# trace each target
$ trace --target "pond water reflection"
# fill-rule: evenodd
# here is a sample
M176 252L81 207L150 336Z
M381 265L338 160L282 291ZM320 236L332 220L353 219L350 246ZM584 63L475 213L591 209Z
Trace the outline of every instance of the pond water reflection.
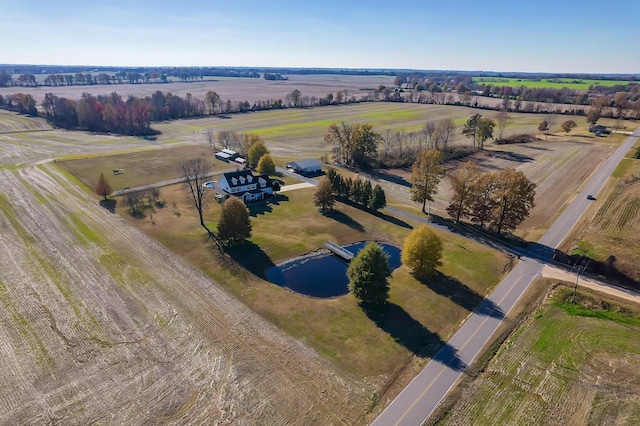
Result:
M348 263L332 254L317 254L294 260L271 268L267 272L267 278L272 282L300 294L322 298L328 298L348 294L348 280L346 274ZM389 256L389 265L392 270L401 265L400 257L401 251L398 247L385 243L378 243ZM367 241L344 246L348 250L356 254L365 246Z

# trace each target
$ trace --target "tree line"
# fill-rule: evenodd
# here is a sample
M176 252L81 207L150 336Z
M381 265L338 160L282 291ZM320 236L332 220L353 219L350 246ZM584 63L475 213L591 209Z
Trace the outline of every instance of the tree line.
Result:
M394 86L416 93L403 96L418 98L420 93L427 92L432 94L431 100L426 103L452 103L447 101L454 99L453 94L476 96L504 98L521 102L569 104L590 106L595 97L605 95L612 96L618 92L624 92L637 93L640 87L636 81L631 81L628 77L620 80L620 84L612 86L607 86L596 84L591 85L587 91L564 88L559 89L542 87L534 88L523 85L515 87L510 85L502 85L495 83L477 83L473 81L473 76L469 74L428 73L412 72L414 73L399 73L394 81ZM530 75L505 74L500 77L507 77L532 79ZM589 76L572 76L567 78L575 78L581 80ZM428 96L423 96L422 103ZM561 76L553 76L557 78L566 78ZM451 94L451 98L448 97L447 93ZM598 76L593 76L596 80Z
M51 72L44 78L42 83L38 83L35 73L27 66L14 69L11 73L5 68L0 71L0 87L18 86L22 87L55 86L102 85L156 83L171 83L173 76L183 82L198 81L210 76L256 78L260 78L260 73L255 70L246 70L222 68L163 68L141 69L127 69L119 70L108 68L101 72L88 72L86 68L73 72L66 72L62 70L72 70L76 67L60 67L62 72ZM31 71L33 72L18 72L14 79L13 71Z
M330 93L324 98L302 96L301 92L296 89L285 97L286 102L281 99L264 100L251 102L245 101L233 102L229 99L225 101L214 91L208 91L202 100L188 93L183 97L168 92L156 91L151 96L140 97L129 95L125 101L117 92L96 96L86 93L77 101L58 96L52 93L47 93L42 103L43 115L55 126L68 129L82 129L98 132L107 132L131 135L141 135L158 133L149 127L151 122L212 115L241 113L301 106L331 105L347 101L344 93L340 92L335 97ZM35 99L30 94L17 93L5 97L0 94L0 107L18 112L35 116L39 113Z

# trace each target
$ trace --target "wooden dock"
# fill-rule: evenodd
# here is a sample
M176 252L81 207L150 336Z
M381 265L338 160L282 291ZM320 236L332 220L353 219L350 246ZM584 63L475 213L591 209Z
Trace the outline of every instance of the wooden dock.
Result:
M348 261L352 260L355 256L354 253L331 241L327 241L329 242L324 243L324 247L345 260Z

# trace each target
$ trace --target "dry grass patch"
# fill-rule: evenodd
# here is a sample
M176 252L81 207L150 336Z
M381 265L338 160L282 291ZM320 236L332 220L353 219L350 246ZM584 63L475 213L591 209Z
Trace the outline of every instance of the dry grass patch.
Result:
M101 173L104 174L114 191L120 190L126 187L132 188L145 185L149 185L183 177L179 164L193 158L201 157L208 158L212 165L212 172L227 170L236 170L234 165L215 159L213 149L208 146L198 145L200 146L185 146L160 149L147 149L111 155L91 156L78 159L62 160L57 163L79 178L87 187L94 188ZM115 175L111 172L115 169L123 169L124 173L120 175Z

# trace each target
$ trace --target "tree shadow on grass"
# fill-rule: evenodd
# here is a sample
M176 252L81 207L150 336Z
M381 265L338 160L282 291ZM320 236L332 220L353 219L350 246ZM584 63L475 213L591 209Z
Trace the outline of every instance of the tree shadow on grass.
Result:
M543 151L550 151L550 149L545 147L537 146L533 146L525 144L522 144L524 147L529 149Z
M263 279L267 279L266 272L269 268L275 266L271 259L260 246L246 239L243 243L236 245L224 246L224 252L230 256L234 261L245 269L257 276Z
M387 173L383 171L372 171L368 173L374 177L391 183L409 188L411 187L411 183L409 182L403 177Z
M430 331L419 322L412 317L401 307L393 303L388 303L381 305L373 305L363 303L359 304L365 313L379 328L387 333L398 343L402 345L415 354L419 356L433 357L436 354L452 368L462 372L466 366L460 359L457 354L455 349L451 347L436 334Z
M378 211L375 211L370 213L379 218L395 225L401 227L408 229L413 229L413 226L402 220L397 218Z
M269 198L268 201L270 204L279 205L281 201L282 202L286 202L289 201L289 197L283 194L278 193Z
M338 210L323 211L323 215L330 218L335 220L359 232L364 232L364 227L357 221L348 215Z
M290 200L286 195L277 194L272 196L265 200L255 202L248 205L249 212L251 217L256 217L273 211L272 205L278 205L282 202Z
M420 279L418 280L435 292L447 298L468 311L475 311L475 313L496 318L504 318L504 312L492 301L485 298L455 278L447 276L439 272L434 276L428 280Z
M496 150L494 151L488 151L490 157L495 157L511 161L523 163L526 162L531 162L535 159L531 157L524 154L517 153L508 151Z
M273 211L273 209L270 205L265 202L262 202L258 203L252 204L248 207L249 209L249 215L252 217L256 217L259 215L263 215L265 214Z
M404 221L393 216L388 215L382 212L369 209L360 204L356 203L349 199L341 196L336 198L336 200L344 204L375 216L381 219L389 222L395 225L405 228L409 229L413 229L413 226Z
M99 205L109 211L111 213L115 214L116 210L117 202L117 200L113 199L101 199Z

